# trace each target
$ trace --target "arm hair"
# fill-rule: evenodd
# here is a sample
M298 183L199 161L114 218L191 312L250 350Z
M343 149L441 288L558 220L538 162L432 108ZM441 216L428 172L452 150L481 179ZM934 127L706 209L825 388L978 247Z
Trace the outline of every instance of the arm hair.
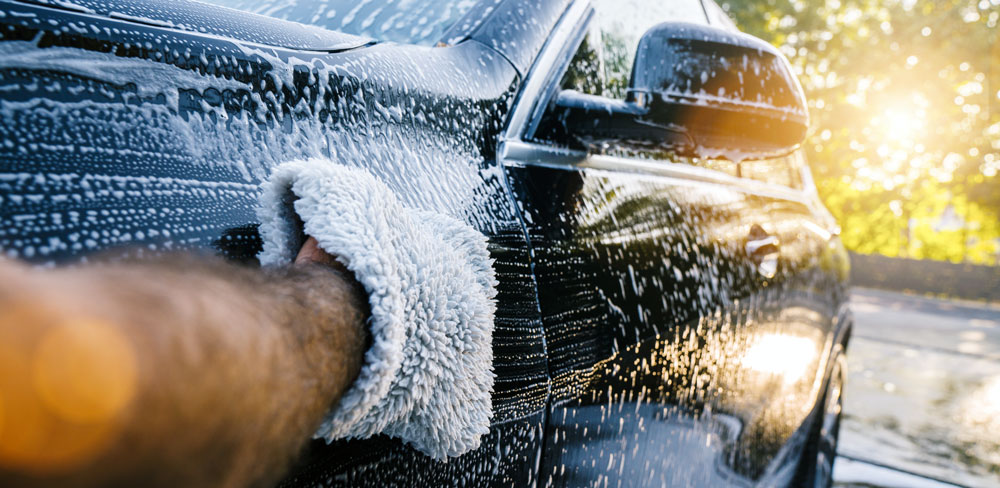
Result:
M266 486L279 480L329 410L358 375L366 347L367 296L350 275L327 266L307 265L268 270L239 267L215 258L174 255L147 261L97 264L53 270L36 270L10 261L0 263L0 344L0 357L8 349L18 352L13 360L0 360L0 447L0 486L104 486L225 487ZM100 333L77 337L70 331L91 327ZM86 400L93 399L100 408L86 409ZM120 405L99 406L121 396ZM90 362L73 362L74 358L98 358Z

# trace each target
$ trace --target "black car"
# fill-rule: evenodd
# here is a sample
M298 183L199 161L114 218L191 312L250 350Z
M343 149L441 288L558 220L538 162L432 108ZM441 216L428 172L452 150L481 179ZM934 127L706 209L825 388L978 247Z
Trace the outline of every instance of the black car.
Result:
M40 264L69 263L108 248L125 247L134 252L204 248L253 267L261 243L254 212L260 184L277 164L314 156L368 168L412 206L455 216L488 235L499 286L493 347L496 377L493 426L477 451L440 463L389 437L313 445L282 486L827 486L835 452L850 319L846 306L847 257L832 218L820 203L800 148L809 118L801 89L781 52L739 31L712 0L357 0L300 1L226 0L0 0L0 248L9 256Z

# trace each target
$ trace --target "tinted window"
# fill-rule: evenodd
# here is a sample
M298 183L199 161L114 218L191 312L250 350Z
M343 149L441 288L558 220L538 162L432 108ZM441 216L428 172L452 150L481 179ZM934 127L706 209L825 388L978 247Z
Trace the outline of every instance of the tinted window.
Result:
M311 1L269 0L201 0L210 3L282 19L325 28L331 30L387 41L412 44L433 45L440 41L446 30L474 6L479 0L322 0Z
M666 21L681 21L702 24L708 23L705 11L700 0L593 0L593 5L596 11L592 36L600 41L594 43L602 64L602 75L605 81L602 93L591 93L624 100L630 76L635 54L640 38L653 26Z
M601 52L599 42L600 38L592 34L584 38L580 46L571 61L561 81L561 88L565 90L573 90L592 95L602 95L604 91L604 77L602 71Z
M561 89L572 89L588 94L620 99L625 98L639 40L645 32L657 24L667 21L683 21L704 24L708 21L700 0L682 0L669 2L645 0L596 0L592 2L595 9L595 16L585 37L571 61L561 82Z

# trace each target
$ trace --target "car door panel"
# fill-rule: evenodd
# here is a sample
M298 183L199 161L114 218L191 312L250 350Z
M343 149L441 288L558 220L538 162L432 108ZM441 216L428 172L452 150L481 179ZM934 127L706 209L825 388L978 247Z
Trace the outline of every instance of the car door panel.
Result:
M833 319L843 307L844 263L815 197L800 189L801 174L788 164L795 158L777 158L749 164L674 156L669 151L567 139L568 133L545 131L554 121L545 111L561 88L600 97L623 97L629 67L622 64L622 41L637 41L642 31L627 27L666 21L619 10L613 2L602 2L596 10L581 8L568 12L555 33L572 45L548 46L526 81L501 150L501 158L524 216L531 245L549 357L552 393L540 479L548 486L782 486L792 483L822 395L839 331ZM683 11L696 17L700 9Z
M818 240L802 233L802 222L811 218L807 207L774 191L754 191L750 183L709 171L692 171L675 163L658 163L680 177L635 173L623 159L622 170L594 169L583 155L577 164L554 163L543 148L532 152L530 144L512 143L505 162L516 196L523 207L533 251L553 390L542 479L548 485L638 486L707 485L751 483L766 476L786 478L797 457L783 453L796 440L820 393L830 335L828 292L812 273L819 257ZM754 226L762 227L782 241L777 274L771 279L762 274L743 248Z

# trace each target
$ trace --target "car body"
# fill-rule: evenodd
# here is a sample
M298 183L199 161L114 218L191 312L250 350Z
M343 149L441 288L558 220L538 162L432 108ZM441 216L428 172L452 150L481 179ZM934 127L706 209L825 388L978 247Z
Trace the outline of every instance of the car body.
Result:
M455 216L487 235L499 284L494 340L494 423L477 450L446 462L436 462L396 440L383 437L326 444L316 440L282 486L526 486L783 486L828 481L836 435L844 355L851 324L846 302L847 259L833 220L820 202L800 152L744 162L676 156L668 151L630 152L574 147L539 130L568 69L579 69L578 49L615 3L562 0L490 0L463 2L444 27L419 33L422 44L386 42L186 0L0 0L0 250L41 265L76 261L106 249L124 247L129 253L200 248L252 266L261 245L254 214L260 184L278 163L315 156L363 167L387 183L406 204ZM674 12L686 21L736 30L711 1L684 0ZM630 2L627 9L664 2Z

